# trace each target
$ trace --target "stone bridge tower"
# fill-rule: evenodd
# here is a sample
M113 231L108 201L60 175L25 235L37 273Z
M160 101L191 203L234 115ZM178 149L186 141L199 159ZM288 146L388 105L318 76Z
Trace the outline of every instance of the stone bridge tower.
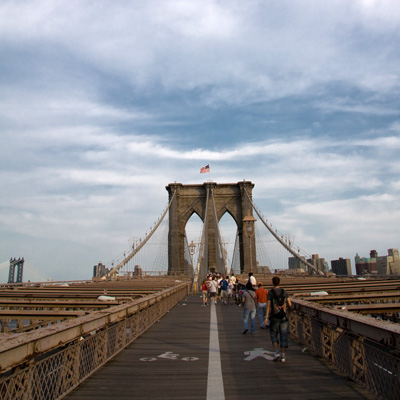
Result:
M184 247L185 243L185 227L191 216L196 213L204 223L206 219L206 208L207 193L213 192L214 204L210 201L208 210L207 245L208 270L216 269L219 264L216 247L214 219L214 205L218 223L226 211L230 214L236 223L239 234L240 269L242 273L250 272L250 260L252 260L253 269L256 273L256 253L255 238L245 234L243 220L248 214L252 215L252 208L246 192L252 199L253 182L243 181L238 183L226 184L218 184L214 182L206 182L198 185L192 184L185 185L180 183L169 184L166 188L169 194L169 201L176 192L176 196L170 207L169 214L168 254L168 272L184 273L185 269Z

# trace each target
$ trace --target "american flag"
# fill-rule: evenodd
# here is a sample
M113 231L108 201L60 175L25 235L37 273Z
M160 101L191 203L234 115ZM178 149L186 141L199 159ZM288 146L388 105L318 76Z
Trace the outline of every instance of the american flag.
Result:
M201 168L200 171L200 173L203 173L210 172L210 168L209 165L205 165L207 166Z

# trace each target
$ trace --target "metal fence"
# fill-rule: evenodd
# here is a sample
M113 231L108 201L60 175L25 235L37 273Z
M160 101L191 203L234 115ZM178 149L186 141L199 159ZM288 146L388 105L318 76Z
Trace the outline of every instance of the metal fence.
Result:
M293 303L293 309L290 314L290 331L295 340L313 353L327 360L333 364L340 370L363 387L381 399L390 400L400 400L400 325L381 321L377 321L372 318L334 309L330 310L311 303L295 299Z
M5 400L40 400L61 399L133 341L155 323L189 293L191 283L184 283L144 299L133 301L134 305L118 306L118 311L113 312L111 307L108 312L107 322L101 326L97 325L96 329L88 331L80 327L82 334L60 347L56 347L39 355L34 355L36 349L41 347L38 341L32 344L33 350L33 356L29 359L25 353L24 362L10 369L4 373L0 381L0 399ZM11 349L14 353L18 357L18 349ZM51 338L45 338L46 342L52 342ZM100 312L104 317L104 310ZM58 336L63 332L57 332Z

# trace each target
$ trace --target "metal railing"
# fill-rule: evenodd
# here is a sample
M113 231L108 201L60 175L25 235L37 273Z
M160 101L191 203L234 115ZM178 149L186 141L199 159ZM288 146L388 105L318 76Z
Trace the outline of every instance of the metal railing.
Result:
M384 321L377 321L373 318L338 309L329 309L300 299L292 299L293 308L290 313L290 332L296 342L303 344L303 350L308 350L332 363L340 370L363 387L381 399L390 400L400 399L400 325Z
M64 324L59 324L56 328L42 328L41 332L34 332L30 335L26 334L24 340L20 339L0 348L0 368L3 373L0 382L0 396L1 400L56 399L61 399L148 329L180 301L189 294L191 282L184 282L153 295L105 310L92 313L86 316Z

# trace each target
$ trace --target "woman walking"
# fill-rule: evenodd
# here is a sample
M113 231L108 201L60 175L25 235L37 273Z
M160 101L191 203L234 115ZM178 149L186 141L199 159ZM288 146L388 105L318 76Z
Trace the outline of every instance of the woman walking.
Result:
M244 329L243 334L246 334L248 330L248 318L250 318L250 322L251 334L255 334L255 326L256 304L256 299L254 290L252 285L250 281L246 285L246 289L243 293L242 298L243 307L244 307L243 313L243 317Z
M205 279L202 284L201 287L203 299L203 306L207 306L208 304L208 284L206 279Z

